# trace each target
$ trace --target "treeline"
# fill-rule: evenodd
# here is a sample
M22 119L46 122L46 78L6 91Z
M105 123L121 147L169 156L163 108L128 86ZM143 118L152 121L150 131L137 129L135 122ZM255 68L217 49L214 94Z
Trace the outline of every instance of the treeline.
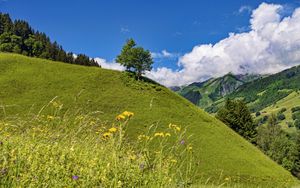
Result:
M278 121L283 118L278 115L273 115L264 121L268 121L267 125L257 124L253 119L249 110L244 102L239 100L233 100L227 99L224 106L217 113L216 117L227 125L236 132L242 136L250 142L259 148L267 155L272 159L282 166L288 170L294 175L300 179L300 134L299 130L293 134L288 134L282 131ZM299 110L300 112L300 108L293 108L294 114Z
M28 22L21 20L12 20L8 14L0 13L0 52L11 52L33 57L37 57L41 58L73 64L88 66L99 66L95 60L83 54L74 55L73 53L69 52L68 53L63 49L61 45L57 44L57 42L51 42L50 38L44 33L32 29Z

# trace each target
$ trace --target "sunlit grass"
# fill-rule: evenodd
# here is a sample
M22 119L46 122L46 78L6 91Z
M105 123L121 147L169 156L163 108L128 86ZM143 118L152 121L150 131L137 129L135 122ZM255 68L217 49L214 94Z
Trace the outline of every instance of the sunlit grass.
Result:
M289 172L285 170L263 154L259 150L235 133L225 125L183 98L175 94L168 89L155 83L146 81L137 81L129 74L110 70L66 64L42 59L26 57L21 55L4 53L0 53L0 121L9 124L10 130L14 126L14 130L0 132L0 138L4 146L11 143L11 147L19 148L23 145L27 146L26 141L30 138L25 134L34 134L32 128L36 128L35 138L32 142L36 145L57 141L61 147L71 148L71 141L76 140L75 151L89 151L89 158L98 153L93 150L94 140L99 140L102 136L97 128L107 128L102 133L107 133L110 128L118 123L116 116L121 112L126 111L135 112L127 126L124 137L126 143L136 150L140 152L138 139L140 135L152 136L156 133L171 133L171 137L155 137L156 140L166 139L171 146L175 141L176 136L169 129L169 123L176 124L187 137L192 136L187 143L192 142L192 150L195 163L195 186L206 185L233 185L241 184L256 187L260 185L264 187L285 187L285 185L293 185L298 183ZM56 96L63 105L62 111L46 108L39 113L41 108ZM38 128L48 133L49 138L45 138L44 133L39 133ZM6 134L10 134L10 142L7 141ZM71 182L83 181L82 177L78 175L78 181ZM150 129L152 130L151 135L146 134ZM86 146L91 145L91 152ZM81 121L86 118L92 121ZM62 105L57 101L57 106ZM225 178L231 178L227 182ZM154 144L150 144L152 149Z
M1 142L0 151L0 184L6 187L62 187L66 186L93 187L97 186L104 187L170 187L187 186L193 183L195 165L193 160L192 147L185 135L185 131L180 129L178 125L170 124L165 132L156 132L155 126L150 127L147 133L140 135L134 140L129 141L126 137L126 130L130 124L130 119L134 118L134 114L127 111L117 116L114 124L104 124L97 116L97 112L86 115L79 112L75 114L67 113L60 114L61 105L56 102L51 102L52 113L47 115L38 114L27 118L4 120L0 122L0 138Z

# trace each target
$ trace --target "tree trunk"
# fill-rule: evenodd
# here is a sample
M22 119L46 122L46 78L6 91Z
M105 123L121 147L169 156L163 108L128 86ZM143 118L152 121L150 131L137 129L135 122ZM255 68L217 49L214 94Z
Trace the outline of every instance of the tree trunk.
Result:
M142 74L141 72L137 72L137 77L139 81L141 79L139 78L143 75Z

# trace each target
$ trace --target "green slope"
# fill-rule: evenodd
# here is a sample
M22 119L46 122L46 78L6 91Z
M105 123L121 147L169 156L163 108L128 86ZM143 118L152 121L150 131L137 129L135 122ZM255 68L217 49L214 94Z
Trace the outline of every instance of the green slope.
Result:
M187 134L192 135L193 147L199 166L197 173L202 179L218 180L222 177L229 177L239 184L255 187L259 185L263 187L282 187L290 185L296 180L288 172L264 155L260 151L223 124L183 98L175 94L168 89L153 83L137 82L124 73L96 68L71 65L34 58L25 57L20 55L0 53L0 105L6 108L0 114L0 118L18 115L22 116L30 111L34 113L56 96L63 103L65 108L79 106L89 112L97 110L103 112L101 116L102 120L110 120L124 110L133 111L135 115L129 128L129 134L134 137L151 125L156 123L160 126L165 127L171 122L187 128Z
M286 97L276 102L276 104L268 106L260 111L260 112L262 114L255 118L258 120L262 119L265 116L269 116L272 114L278 114L282 109L286 109L281 113L284 114L285 118L284 120L279 120L279 123L283 129L284 130L288 133L293 133L297 130L295 126L294 127L295 120L293 120L292 115L292 108L299 106L300 106L300 94L297 92L293 92Z

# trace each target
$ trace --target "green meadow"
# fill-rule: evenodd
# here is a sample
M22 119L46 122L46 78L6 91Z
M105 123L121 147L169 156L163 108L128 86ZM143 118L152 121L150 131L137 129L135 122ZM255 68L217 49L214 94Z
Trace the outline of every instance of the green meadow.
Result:
M87 187L91 186L126 187L152 186L150 187L215 186L248 187L290 187L299 183L291 174L266 156L258 149L249 143L221 122L172 91L150 80L144 79L138 81L129 73L107 70L99 68L66 64L47 60L6 53L0 53L0 139L1 143L0 182L6 187L16 186L37 187L57 187L72 186ZM125 111L133 112L134 116L117 121L116 116ZM171 124L180 128L180 133L173 130ZM139 140L145 139L147 144L141 144ZM109 131L114 126L119 132ZM112 132L107 139L104 133ZM127 129L120 130L124 123ZM142 168L147 170L141 170L141 164L146 165Z

